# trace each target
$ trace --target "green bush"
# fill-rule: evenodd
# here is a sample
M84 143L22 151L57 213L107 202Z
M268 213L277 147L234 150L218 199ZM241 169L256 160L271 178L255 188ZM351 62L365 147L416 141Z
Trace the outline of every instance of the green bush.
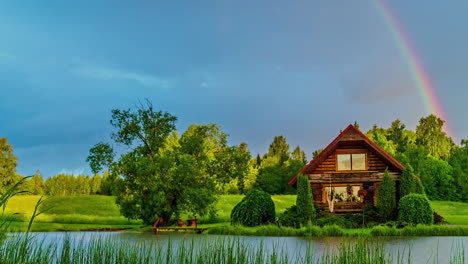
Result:
M231 213L231 224L239 224L251 227L270 223L274 223L275 219L275 205L271 198L270 194L259 190L253 190L245 196L233 209Z
M298 210L296 205L294 205L289 208L287 208L284 212L279 218L281 225L284 226L291 227L300 228L301 218L302 217L298 214Z
M308 177L305 175L300 175L297 184L297 198L296 202L298 215L300 216L303 224L305 224L315 218L316 214L315 207L314 209L312 196L310 183Z
M398 220L407 222L413 224L433 224L434 220L433 211L430 205L429 201L425 195L419 194L410 194L400 199L399 211L399 215Z
M377 204L377 208L380 215L383 219L389 220L394 219L395 215L396 207L396 191L395 182L386 169L381 183L379 189Z

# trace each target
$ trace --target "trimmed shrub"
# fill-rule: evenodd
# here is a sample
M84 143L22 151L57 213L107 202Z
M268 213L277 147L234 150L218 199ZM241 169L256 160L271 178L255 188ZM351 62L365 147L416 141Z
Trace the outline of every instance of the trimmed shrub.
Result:
M386 169L382 181L380 185L377 203L377 208L380 215L383 219L389 220L394 219L395 215L396 207L396 189L395 182Z
M407 222L413 224L433 224L434 220L433 210L430 205L429 201L425 195L419 194L410 194L400 199L399 211L399 215L398 220Z
M314 208L310 183L306 175L300 175L298 179L297 186L297 197L296 202L298 215L300 216L303 224L305 224L315 218L316 213Z
M300 228L301 218L302 217L298 214L298 210L296 205L294 205L289 208L287 208L283 214L279 217L280 222L282 226L286 226L291 227Z
M275 222L275 206L270 194L259 190L253 190L247 194L233 209L231 213L231 224L239 224L251 227Z

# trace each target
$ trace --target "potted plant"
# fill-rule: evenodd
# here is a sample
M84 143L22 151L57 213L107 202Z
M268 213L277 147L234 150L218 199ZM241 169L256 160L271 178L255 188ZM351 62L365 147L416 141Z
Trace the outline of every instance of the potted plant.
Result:
M352 186L348 184L346 188L346 190L349 195L353 193L353 187Z

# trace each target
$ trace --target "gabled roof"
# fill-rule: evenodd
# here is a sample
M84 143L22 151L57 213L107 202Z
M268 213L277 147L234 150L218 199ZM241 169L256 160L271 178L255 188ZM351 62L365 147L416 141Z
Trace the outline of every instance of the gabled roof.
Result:
M291 185L295 183L299 175L304 174L310 173L318 167L329 155L333 153L342 142L353 141L359 141L364 143L370 149L371 149L383 159L393 166L398 170L403 170L404 166L379 146L371 140L357 128L350 124L347 128L338 135L329 145L298 173L288 184Z

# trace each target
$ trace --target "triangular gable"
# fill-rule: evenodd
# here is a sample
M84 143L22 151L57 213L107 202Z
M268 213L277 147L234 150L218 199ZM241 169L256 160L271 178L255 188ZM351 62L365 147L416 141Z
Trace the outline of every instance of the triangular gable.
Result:
M302 174L310 174L314 170L330 155L336 150L340 142L347 141L362 141L366 144L368 148L373 150L384 160L388 163L394 166L395 169L402 171L404 168L404 166L370 139L358 129L352 125L349 125L346 129L339 134L328 146L297 174L288 184L291 185L295 184L298 176Z

